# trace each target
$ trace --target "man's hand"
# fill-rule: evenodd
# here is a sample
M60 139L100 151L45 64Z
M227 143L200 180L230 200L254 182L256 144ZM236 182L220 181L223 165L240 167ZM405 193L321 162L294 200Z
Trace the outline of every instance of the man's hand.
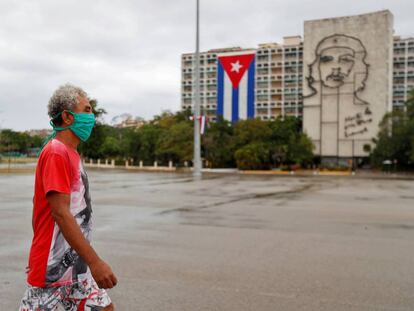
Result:
M107 264L102 260L97 260L96 262L92 263L89 267L91 271L93 277L97 284L98 284L99 288L105 288L103 289L113 288L117 283L117 279L112 271L112 270L108 264Z

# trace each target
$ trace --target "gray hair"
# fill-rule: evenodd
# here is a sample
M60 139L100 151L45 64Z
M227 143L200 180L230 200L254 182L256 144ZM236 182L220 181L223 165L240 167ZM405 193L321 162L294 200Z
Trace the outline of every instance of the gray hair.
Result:
M87 94L84 90L79 87L70 84L66 84L59 87L53 94L49 101L48 106L48 114L55 124L61 124L61 117L54 119L58 114L66 110L72 110L78 103L79 97L83 97L87 98Z

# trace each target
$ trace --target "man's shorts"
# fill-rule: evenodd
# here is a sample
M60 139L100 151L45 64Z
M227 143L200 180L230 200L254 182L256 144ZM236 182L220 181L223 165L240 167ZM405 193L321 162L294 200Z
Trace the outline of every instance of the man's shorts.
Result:
M100 310L110 305L111 301L107 293L104 289L100 289L94 280L85 280L80 283L58 287L41 288L29 286L25 293L21 303L19 311L56 311L59 305L63 307L65 311L91 311Z

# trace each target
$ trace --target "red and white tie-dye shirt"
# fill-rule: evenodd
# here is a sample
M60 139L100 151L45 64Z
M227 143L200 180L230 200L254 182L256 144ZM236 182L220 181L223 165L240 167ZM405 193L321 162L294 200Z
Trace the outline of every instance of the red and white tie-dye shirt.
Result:
M34 235L29 257L29 268L27 281L31 286L44 287L67 285L78 282L91 277L89 268L74 250L70 247L52 216L50 207L46 195L52 191L70 195L70 212L74 216L86 239L90 241L92 212L87 175L84 169L79 155L76 150L69 147L56 139L52 139L44 148L39 158L36 170L33 206L33 227Z

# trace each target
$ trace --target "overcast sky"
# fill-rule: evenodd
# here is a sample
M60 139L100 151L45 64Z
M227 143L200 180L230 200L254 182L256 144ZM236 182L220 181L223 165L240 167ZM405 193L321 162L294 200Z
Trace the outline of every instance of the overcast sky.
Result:
M127 1L91 0L74 1L58 0L0 0L0 128L11 128L17 130L48 128L47 103L54 90L60 85L69 82L80 86L108 112L107 120L116 115L127 113L148 119L164 110L177 111L180 106L180 53L194 51L195 0L131 0ZM414 0L347 0L312 1L304 0L201 0L201 50L231 46L254 47L263 42L280 42L285 35L303 35L303 20L359 14L386 9L391 10L394 15L396 35L414 36Z

